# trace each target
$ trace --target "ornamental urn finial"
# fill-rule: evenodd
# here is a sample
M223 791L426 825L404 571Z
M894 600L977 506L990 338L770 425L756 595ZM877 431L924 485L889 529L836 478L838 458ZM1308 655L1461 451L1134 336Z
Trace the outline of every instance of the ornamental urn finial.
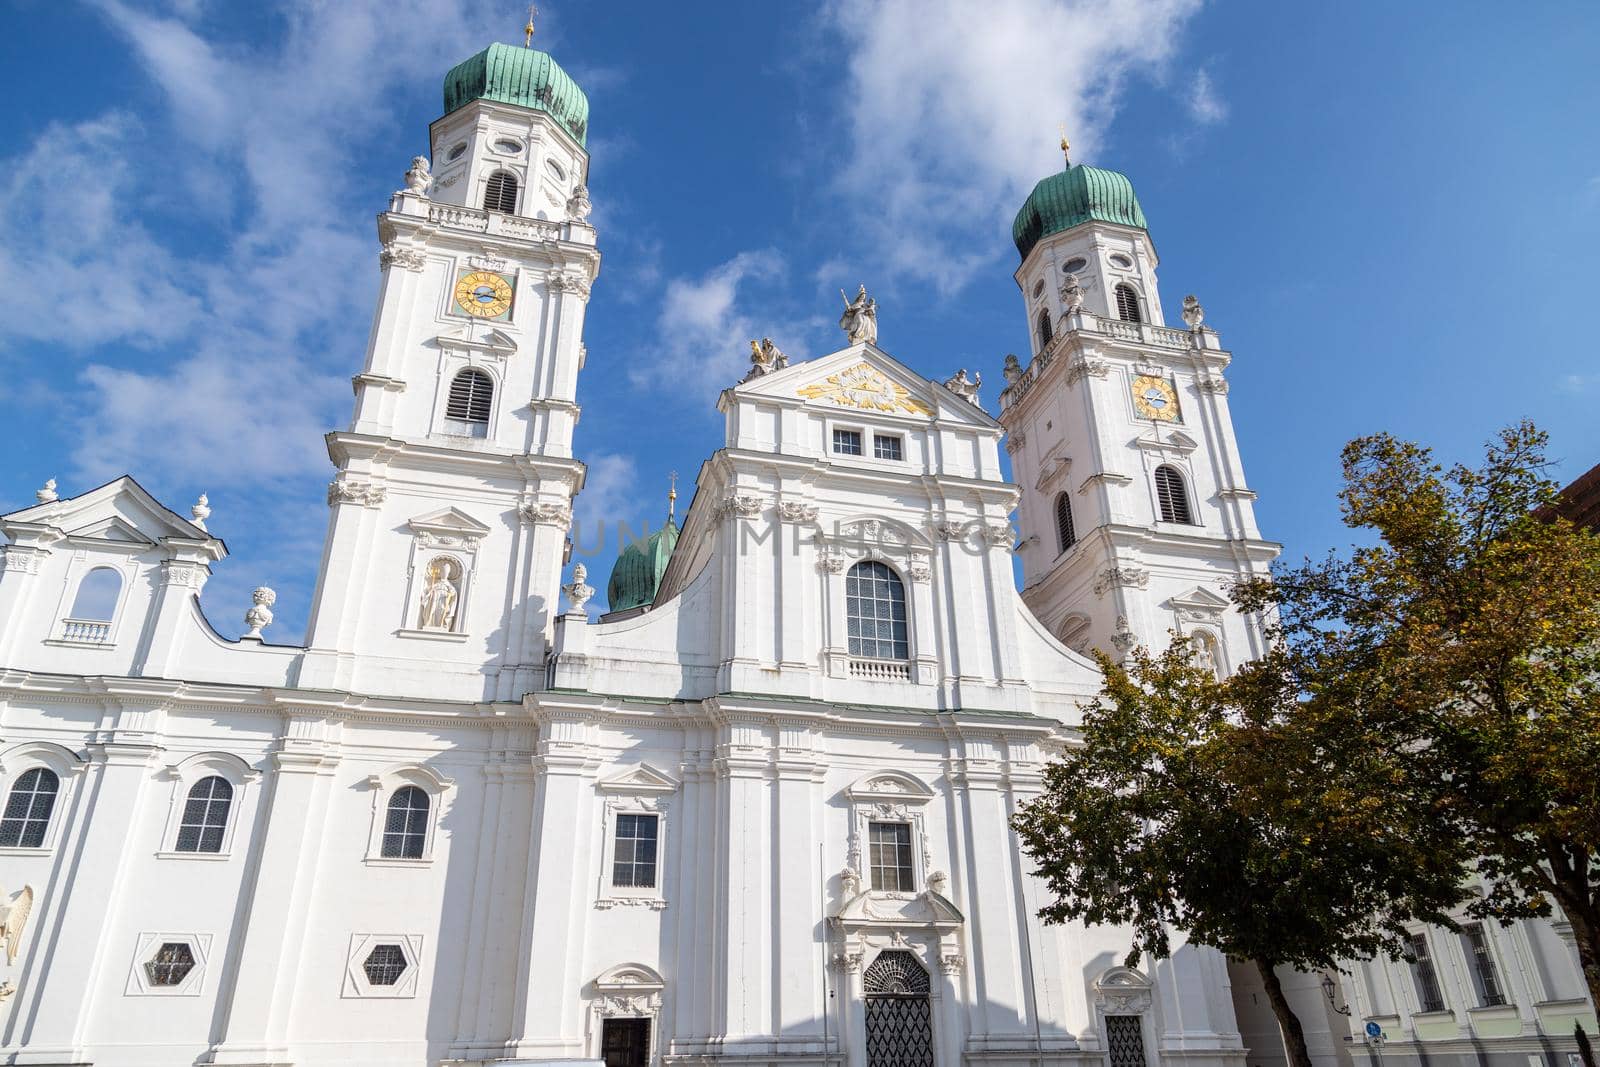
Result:
M207 494L201 493L191 509L192 523L203 531L207 531L206 521L212 513L208 500Z
M40 489L36 491L36 499L38 503L48 503L58 500L57 485L55 478L49 478Z
M244 621L248 629L242 638L247 639L261 640L263 629L274 621L271 607L276 601L275 591L265 586L255 588L252 595L253 605L245 614Z

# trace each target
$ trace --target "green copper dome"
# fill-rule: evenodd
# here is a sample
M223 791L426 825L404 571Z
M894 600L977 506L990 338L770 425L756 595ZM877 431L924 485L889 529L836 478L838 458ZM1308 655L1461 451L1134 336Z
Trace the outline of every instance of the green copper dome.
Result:
M1146 220L1129 179L1119 172L1090 167L1079 164L1039 181L1018 213L1013 224L1013 239L1023 259L1045 237L1090 221L1102 221L1147 230Z
M444 80L444 112L448 114L475 100L484 99L547 112L582 144L587 143L588 101L582 90L548 54L529 48L496 43L450 69Z
M608 585L609 611L620 611L653 603L656 594L679 536L679 530L670 516L665 525L647 538L631 541L619 556L613 568Z

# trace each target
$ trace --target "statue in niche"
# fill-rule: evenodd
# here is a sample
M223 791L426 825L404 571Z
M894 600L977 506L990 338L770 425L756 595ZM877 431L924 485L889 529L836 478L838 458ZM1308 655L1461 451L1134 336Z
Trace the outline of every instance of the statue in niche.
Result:
M454 629L459 598L460 566L455 560L444 556L434 558L427 570L428 580L421 596L420 629L450 631Z
M412 158L410 169L405 173L405 179L407 190L420 196L426 196L433 182L427 158L420 155Z
M1085 292L1080 283L1077 274L1068 272L1065 276L1060 292L1061 297L1068 313L1080 310L1084 304Z
M841 296L845 301L845 309L841 317L839 325L846 333L851 344L863 342L876 343L878 334L877 323L877 310L875 301L868 294L863 283L859 288L857 297L853 300L847 299L841 289Z

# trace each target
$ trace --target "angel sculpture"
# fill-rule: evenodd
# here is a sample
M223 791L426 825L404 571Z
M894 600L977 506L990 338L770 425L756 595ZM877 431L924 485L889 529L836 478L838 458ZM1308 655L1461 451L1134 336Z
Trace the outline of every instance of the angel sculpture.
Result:
M34 891L26 884L14 900L5 889L0 888L0 940L3 938L8 966L14 964L26 924L33 905Z

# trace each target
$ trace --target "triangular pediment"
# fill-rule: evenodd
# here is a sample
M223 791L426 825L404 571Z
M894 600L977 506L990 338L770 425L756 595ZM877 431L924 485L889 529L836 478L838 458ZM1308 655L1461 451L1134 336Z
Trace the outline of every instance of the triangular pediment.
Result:
M597 782L595 787L604 792L643 794L661 794L675 792L679 782L671 776L645 763L641 763L636 766Z
M498 355L510 355L518 352L518 345L512 337L499 329L491 328L486 331L472 326L464 326L458 329L444 332L435 337L435 343L443 349L475 350Z
M26 528L49 530L50 535L87 542L110 543L146 547L171 539L207 544L216 559L226 553L221 541L163 505L131 477L125 476L76 496L42 503L0 517L0 525L12 536Z
M1135 440L1136 447L1149 451L1182 455L1187 455L1198 449L1198 442L1182 430L1169 429L1164 433L1159 429L1154 429Z
M728 390L735 396L760 396L800 403L833 412L961 422L989 427L998 425L985 411L918 373L873 344L862 342L825 356L751 378Z
M410 519L407 524L414 532L474 539L481 538L490 532L491 528L453 506Z
M1231 607L1232 603L1227 597L1206 588L1197 586L1189 591L1169 598L1167 605L1181 615L1187 614L1191 617L1216 617Z

